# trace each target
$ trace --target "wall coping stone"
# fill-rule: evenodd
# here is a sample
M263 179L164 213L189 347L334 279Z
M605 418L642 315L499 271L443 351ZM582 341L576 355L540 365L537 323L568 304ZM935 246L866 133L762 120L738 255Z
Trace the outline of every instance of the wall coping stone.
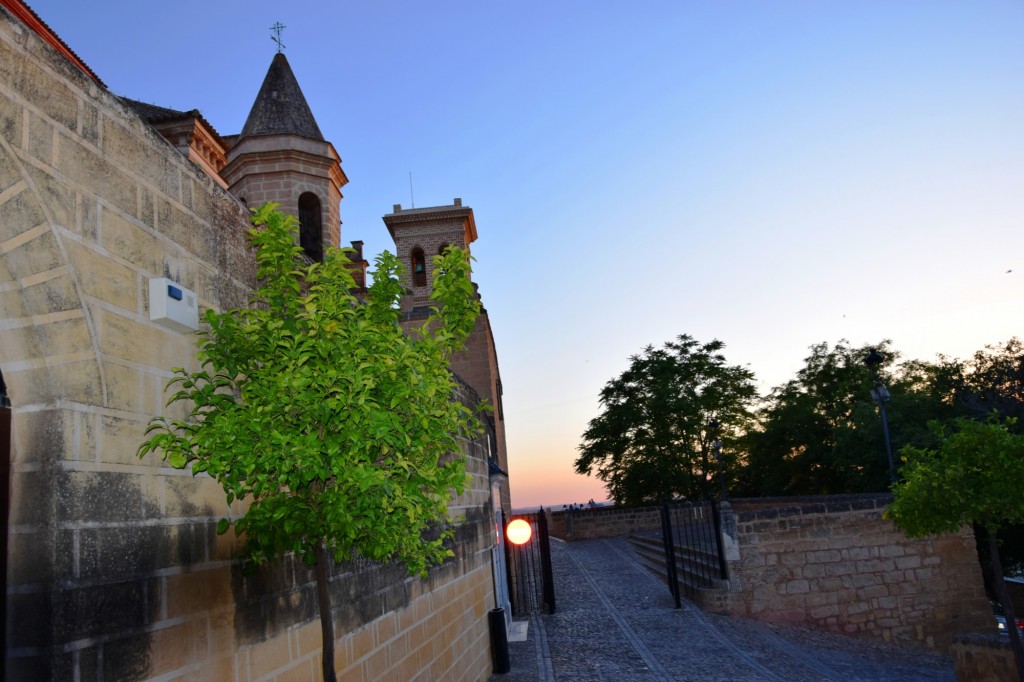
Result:
M803 514L818 514L878 509L887 507L893 500L891 493L859 493L840 495L823 495L796 497L741 498L728 501L739 521L767 520Z

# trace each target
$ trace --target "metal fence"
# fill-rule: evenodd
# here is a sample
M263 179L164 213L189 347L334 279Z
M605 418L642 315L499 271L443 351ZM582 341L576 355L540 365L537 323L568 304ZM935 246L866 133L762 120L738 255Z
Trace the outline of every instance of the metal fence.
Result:
M674 599L676 608L681 608L681 596L692 599L697 589L715 587L717 582L727 579L727 570L721 540L721 524L717 502L713 500L664 504L661 509L662 531L668 585Z
M505 536L509 592L513 616L527 616L534 613L555 613L555 595L552 573L550 544L546 516L542 508L538 513L513 515L509 521L520 519L527 521L532 529L531 539L523 545L515 545Z

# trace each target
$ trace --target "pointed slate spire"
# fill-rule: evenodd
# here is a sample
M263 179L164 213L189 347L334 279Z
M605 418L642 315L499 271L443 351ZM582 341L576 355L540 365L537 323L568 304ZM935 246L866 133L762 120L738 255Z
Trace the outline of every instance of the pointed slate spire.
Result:
M263 135L292 134L320 141L324 139L286 58L283 53L276 53L240 135L240 137Z

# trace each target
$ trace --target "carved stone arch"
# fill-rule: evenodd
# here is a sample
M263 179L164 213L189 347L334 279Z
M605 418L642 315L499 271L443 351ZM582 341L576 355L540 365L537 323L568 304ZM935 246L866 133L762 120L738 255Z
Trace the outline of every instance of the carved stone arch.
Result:
M300 227L300 244L307 256L314 261L323 261L322 206L319 198L314 192L303 192L298 199L298 212Z
M29 612L48 623L54 587L68 575L60 572L67 547L60 544L58 514L80 500L69 482L74 474L65 466L78 444L74 435L87 421L79 416L83 405L107 406L108 391L98 343L97 324L86 302L83 283L69 250L77 247L70 235L77 224L79 203L75 191L19 156L21 152L0 135L0 317L5 323L0 330L0 364L4 394L15 408L0 408L0 439L6 449L2 451L4 492L4 593L15 586L29 590L4 601L5 619L16 623ZM52 644L50 631L38 635L44 645ZM44 655L44 668L51 663Z
M40 184L54 181L40 171L21 161L6 140L0 136L0 299L0 318L8 322L0 332L0 362L8 394L21 406L53 405L59 399L106 405L107 389L96 331L96 323L84 299L82 283L68 251L63 223L74 223L73 209L59 221L54 211L68 210L66 206L49 207L40 192Z

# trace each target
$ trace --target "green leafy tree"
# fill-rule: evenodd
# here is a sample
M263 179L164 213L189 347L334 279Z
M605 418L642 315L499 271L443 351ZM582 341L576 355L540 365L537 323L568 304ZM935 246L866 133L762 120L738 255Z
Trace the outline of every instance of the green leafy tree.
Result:
M746 465L740 476L741 495L783 495L828 494L885 490L890 482L882 424L871 390L879 380L889 388L891 395L887 408L894 450L903 445L927 446L935 441L926 426L929 420L954 416L931 391L931 367L920 363L896 364L898 355L890 350L887 340L874 346L855 347L843 340L831 347L827 343L815 344L795 378L771 391L759 413L759 425L748 433L743 443L747 452ZM879 349L886 359L876 375L863 363L871 349Z
M589 422L574 466L578 474L594 474L605 483L610 495L618 505L637 506L677 497L694 498L709 496L716 488L717 469L712 450L713 440L721 439L724 470L734 469L736 463L735 438L750 422L750 408L757 395L751 370L727 364L721 352L725 344L717 340L703 344L684 334L660 348L646 347L640 355L631 356L629 368L619 377L608 382L600 393L601 414Z
M1018 432L1024 430L1024 373L1024 343L1019 339L1013 338L1004 344L986 346L967 360L962 360L941 356L931 371L930 384L935 395L956 409L962 416L975 419L984 419L994 413L1001 418L1016 418L1014 429Z
M1019 492L1024 477L1024 436L1011 433L1016 424L1011 420L981 423L959 418L950 427L934 426L940 445L937 449L904 448L901 453L904 460L903 479L895 488L893 501L885 515L912 537L957 531L965 524L974 524L985 529L993 569L996 592L1006 615L1011 643L1020 677L1024 680L1024 652L1015 623L1015 613L1005 585L997 533L1004 524L1024 524L1024 497Z
M376 561L402 560L411 572L419 575L451 554L444 544L453 532L445 527L450 496L463 492L466 477L458 439L480 428L472 411L452 398L455 383L447 364L452 353L462 348L480 309L469 278L468 254L454 247L438 258L433 290L434 314L410 335L400 328L401 266L387 251L376 259L373 283L365 300L357 300L346 254L329 247L322 263L304 264L295 234L297 221L268 204L254 212L250 241L257 249L259 285L249 307L204 315L209 328L199 333L199 371L175 369L177 390L168 403L182 402L189 413L185 419L155 418L138 455L158 450L172 466L210 475L224 487L228 503L244 501L244 515L218 523L219 534L233 527L245 539L248 557L256 564L288 551L315 567L323 638L323 679L333 681L333 632L328 585L328 562L350 559L355 553Z
M1024 433L1024 344L1016 337L1006 342L986 346L965 360L940 356L939 361L931 367L930 380L932 393L958 415L973 419L984 419L993 413L1002 418L1016 418L1011 429L1016 433ZM1009 574L1024 575L1024 524L1005 524L999 530L1003 563ZM988 559L989 554L986 548L979 546L979 554L986 572L987 581L991 587L994 571Z

